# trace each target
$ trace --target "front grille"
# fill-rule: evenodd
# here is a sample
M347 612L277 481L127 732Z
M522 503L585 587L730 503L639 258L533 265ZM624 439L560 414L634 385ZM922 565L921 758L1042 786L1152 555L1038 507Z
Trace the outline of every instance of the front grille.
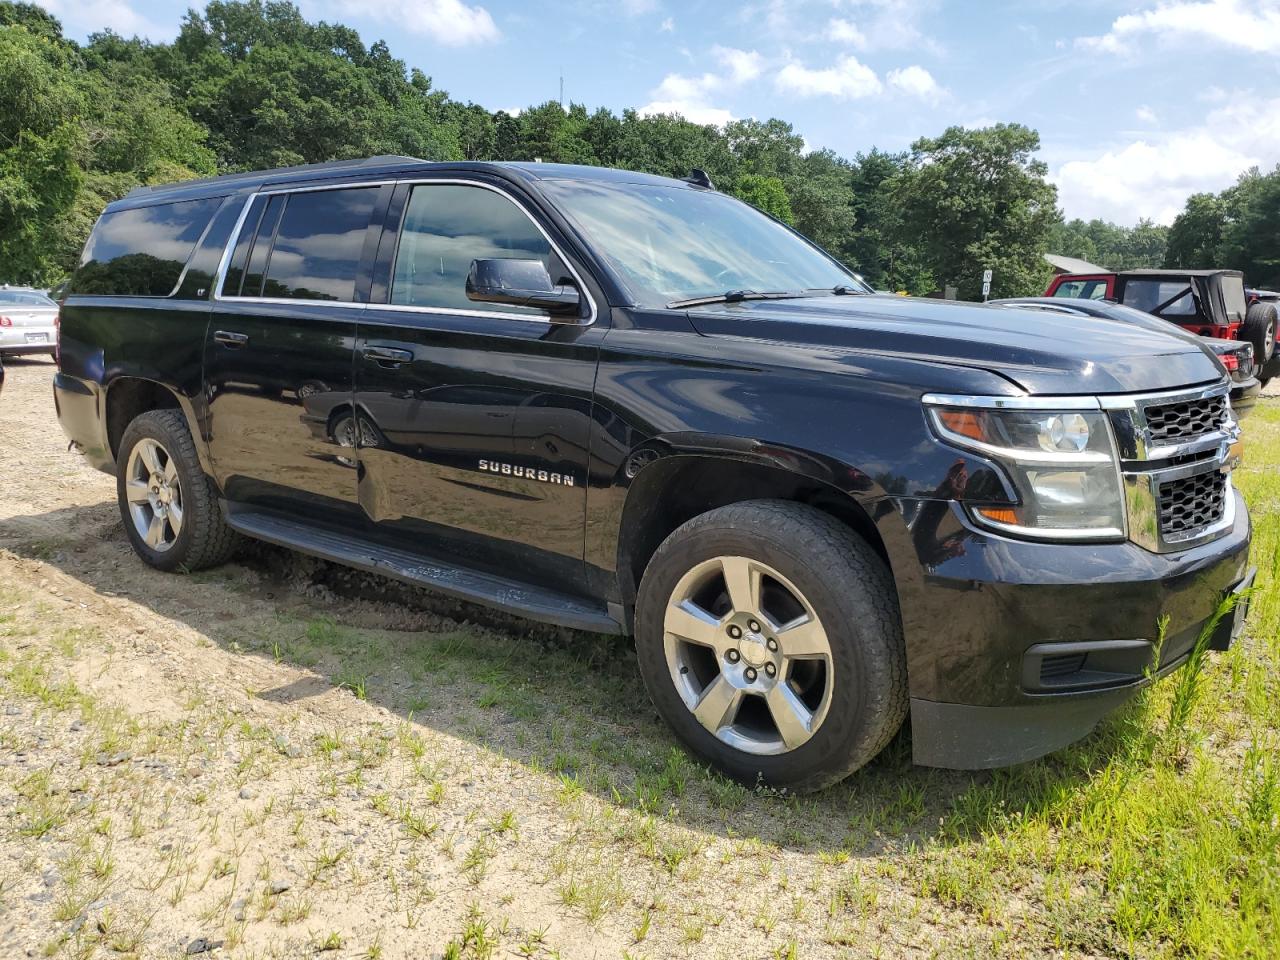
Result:
M1221 428L1228 412L1228 402L1225 396L1220 395L1149 406L1145 407L1147 425L1152 442L1159 445L1181 442L1212 432Z
M1228 482L1226 475L1217 469L1187 477L1162 483L1158 486L1157 505L1161 535L1168 541L1187 540L1205 528L1223 519L1225 513Z

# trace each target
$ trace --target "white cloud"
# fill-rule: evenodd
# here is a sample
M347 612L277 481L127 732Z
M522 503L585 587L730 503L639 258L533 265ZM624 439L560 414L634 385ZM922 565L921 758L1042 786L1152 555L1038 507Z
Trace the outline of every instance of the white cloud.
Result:
M1158 119L1156 113L1148 106L1144 104L1139 106L1135 111L1135 115L1139 121L1145 124L1153 125L1157 123Z
M711 105L711 95L728 92L757 78L763 70L764 58L757 52L719 46L711 48L711 55L724 70L720 73L708 72L695 76L674 73L666 75L651 95L654 99L637 110L642 115L665 114L678 114L696 123L724 124L735 118L727 108Z
M850 55L839 58L833 67L822 69L811 69L798 62L789 63L782 68L775 78L775 84L782 91L803 97L828 96L844 99L854 99L875 95L883 90L882 84L874 71Z
M624 13L628 16L638 16L650 13L656 10L658 6L657 0L622 0L621 5Z
M648 116L663 114L677 114L696 124L709 124L721 126L735 119L733 113L727 109L686 101L667 101L655 100L638 109L639 115Z
M675 31L675 25L673 17L667 17L660 23L660 31L672 33Z
M385 0L372 4L359 0L341 0L341 7L353 16L369 16L380 20L393 22L397 28L424 35L445 46L465 46L492 42L500 39L501 34L488 10L482 6L470 6L460 0Z
M178 19L167 25L158 24L137 11L125 0L38 0L39 5L62 21L69 36L81 32L86 36L91 33L109 29L125 37L143 36L155 41L166 41L177 35Z
M1153 7L1116 18L1107 34L1077 38L1078 46L1114 53L1134 52L1149 35L1162 43L1192 41L1198 44L1208 40L1254 52L1280 52L1280 0L1175 0L1175 2L1159 2Z
M945 93L928 71L919 65L911 65L904 68L891 70L886 76L887 83L899 92L930 102L937 102Z
M834 42L849 44L860 50L866 49L868 42L867 37L857 25L852 21L840 18L832 18L827 25L827 37Z
M726 82L735 85L740 85L758 77L762 71L764 59L758 52L716 46L712 48L712 53L716 60L730 72Z
M1250 91L1236 91L1229 104L1204 116L1204 121L1182 130L1148 134L1138 139L1113 144L1094 156L1077 156L1057 165L1052 177L1059 187L1059 201L1069 219L1100 217L1122 223L1132 223L1142 216L1167 224L1182 210L1186 197L1195 192L1219 191L1233 184L1240 173L1256 165L1268 170L1280 161L1280 97L1269 100Z

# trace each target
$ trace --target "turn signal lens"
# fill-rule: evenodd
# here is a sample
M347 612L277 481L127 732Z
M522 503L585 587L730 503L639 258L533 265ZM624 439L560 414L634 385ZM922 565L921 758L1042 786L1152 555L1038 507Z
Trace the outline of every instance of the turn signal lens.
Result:
M1009 525L1017 525L1018 521L1018 517L1016 512L1013 508L997 507L986 507L982 508L977 508L975 512L984 518L994 522Z
M951 409L938 409L937 414L946 429L952 433L978 441L987 442L989 439L980 414L970 411Z

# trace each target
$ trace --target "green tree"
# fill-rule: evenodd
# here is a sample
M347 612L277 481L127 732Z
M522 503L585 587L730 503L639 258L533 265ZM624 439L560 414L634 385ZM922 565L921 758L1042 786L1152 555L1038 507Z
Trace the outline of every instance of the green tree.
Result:
M1280 287L1280 164L1270 174L1262 174L1256 168L1242 175L1236 185L1225 191L1222 196L1227 215L1219 252L1219 265L1243 270L1250 285L1272 288Z
M935 288L934 276L924 261L920 238L904 228L901 221L902 211L893 195L893 189L908 160L907 154L891 154L874 149L853 159L850 172L851 206L854 224L839 248L846 262L861 273L873 287L924 295Z
M1020 124L1002 124L975 130L952 126L939 137L916 140L907 164L894 180L893 197L903 207L897 238L918 244L939 283L954 284L963 299L979 299L983 269L994 270L992 296L1014 296L1042 291L1050 271L1044 258L1052 225L1058 219L1055 187L1046 180L1047 166L1033 156L1040 146L1038 133Z
M1217 262L1225 225L1225 208L1219 196L1208 193L1196 193L1187 199L1183 212L1178 215L1170 228L1163 266L1170 267L1195 268L1211 266Z
M748 174L739 178L734 193L739 198L787 224L794 224L794 218L784 185L780 178Z
M0 27L0 131L0 268L6 281L41 283L61 273L61 266L49 240L72 209L84 179L82 162L89 148L79 119L85 103L72 78L78 60L72 51L42 29L33 34L23 25Z

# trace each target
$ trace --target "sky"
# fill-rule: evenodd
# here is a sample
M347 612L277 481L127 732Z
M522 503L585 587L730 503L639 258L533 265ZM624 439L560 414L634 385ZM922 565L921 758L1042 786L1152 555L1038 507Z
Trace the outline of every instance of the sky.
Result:
M829 148L846 157L875 147L896 152L949 126L1017 122L1036 128L1066 218L1101 218L1128 225L1144 217L1169 224L1192 192L1222 190L1253 165L1269 171L1280 161L1280 0L966 0L545 0L298 0L304 16L355 26L367 43L384 38L395 55L431 76L436 87L491 109L515 109L557 98L562 75L566 102L645 112L678 112L694 121L720 124L732 118L784 118L804 137L808 149ZM66 33L79 41L104 28L161 41L173 38L188 4L157 0L36 0L62 20Z

